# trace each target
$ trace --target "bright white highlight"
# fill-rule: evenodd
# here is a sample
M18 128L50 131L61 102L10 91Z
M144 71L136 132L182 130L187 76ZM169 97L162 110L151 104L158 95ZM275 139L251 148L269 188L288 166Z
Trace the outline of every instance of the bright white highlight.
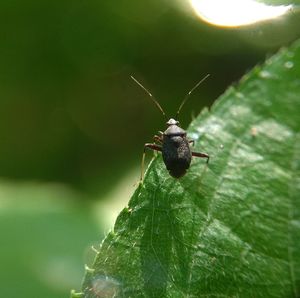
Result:
M212 24L219 26L232 27L236 27L245 25L249 25L257 22L272 19L281 16L288 12L292 7L292 5L288 5L272 6L252 0L189 0L193 8L198 16L205 21Z

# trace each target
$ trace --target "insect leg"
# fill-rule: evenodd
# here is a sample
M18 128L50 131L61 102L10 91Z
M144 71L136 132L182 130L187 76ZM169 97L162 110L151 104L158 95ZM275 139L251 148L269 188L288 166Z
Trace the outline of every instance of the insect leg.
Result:
M156 136L153 137L155 142L157 142L161 144L162 142L163 141L161 136L154 135Z
M188 140L188 142L192 144L193 147L195 143L195 140Z
M192 156L203 158L206 158L207 160L207 164L209 161L209 155L205 153L197 152L192 152Z
M143 181L144 169L144 165L146 149L148 148L152 150L158 151L162 151L162 147L159 145L151 143L147 143L144 145L143 158L142 156L141 170L141 174L140 179L141 183Z

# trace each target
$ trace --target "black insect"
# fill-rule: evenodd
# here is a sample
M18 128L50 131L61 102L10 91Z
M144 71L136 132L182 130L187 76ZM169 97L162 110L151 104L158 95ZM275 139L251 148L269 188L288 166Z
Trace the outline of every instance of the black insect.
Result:
M168 127L164 132L159 132L160 135L154 135L154 143L146 143L144 146L144 150L143 154L141 176L141 181L143 179L145 152L147 148L157 151L162 152L163 160L170 175L175 178L179 178L185 175L186 172L190 166L192 156L203 158L206 158L208 164L209 160L209 155L205 153L197 152L192 151L190 147L190 143L194 144L194 140L188 140L186 131L182 129L179 125L178 116L183 106L191 94L209 75L206 75L203 79L196 84L188 93L182 102L176 114L175 119L171 118L166 123ZM164 111L158 102L148 90L137 80L132 76L130 77L149 95L151 99L156 105L163 114L165 117L166 115Z

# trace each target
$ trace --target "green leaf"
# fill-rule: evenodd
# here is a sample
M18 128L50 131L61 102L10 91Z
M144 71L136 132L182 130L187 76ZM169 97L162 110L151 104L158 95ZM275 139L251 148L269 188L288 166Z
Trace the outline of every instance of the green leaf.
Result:
M196 140L195 150L209 153L211 157L208 166L203 159L193 159L191 168L183 178L176 180L169 176L160 156L155 158L148 170L143 184L139 186L126 208L121 212L112 231L103 242L92 269L87 271L82 290L87 297L300 297L300 153L299 115L300 107L300 41L288 49L284 49L245 76L237 86L231 87L216 103L210 111L206 110L193 122L188 130L190 137Z

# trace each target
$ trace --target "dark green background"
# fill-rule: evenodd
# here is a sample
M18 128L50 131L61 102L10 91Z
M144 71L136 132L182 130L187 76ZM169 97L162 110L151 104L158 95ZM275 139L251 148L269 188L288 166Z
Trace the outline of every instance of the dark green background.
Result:
M70 287L78 287L83 273L83 250L94 241L100 241L101 229L89 212L89 202L95 197L99 198L112 189L131 168L139 168L143 144L152 140L152 135L158 130L163 130L165 120L143 92L129 77L133 74L154 94L169 115L173 115L188 90L208 72L212 75L194 94L183 110L180 118L185 128L193 116L197 115L203 106L208 106L232 83L236 81L248 70L285 45L300 37L300 17L296 11L287 18L243 28L224 29L202 23L194 14L188 1L83 1L4 1L0 2L0 176L1 230L1 263L10 270L1 274L1 288L6 297L60 297L67 295ZM53 282L47 273L43 278L41 273L68 256L72 259L70 272L78 272L66 283L63 278ZM45 206L45 196L50 207Z

